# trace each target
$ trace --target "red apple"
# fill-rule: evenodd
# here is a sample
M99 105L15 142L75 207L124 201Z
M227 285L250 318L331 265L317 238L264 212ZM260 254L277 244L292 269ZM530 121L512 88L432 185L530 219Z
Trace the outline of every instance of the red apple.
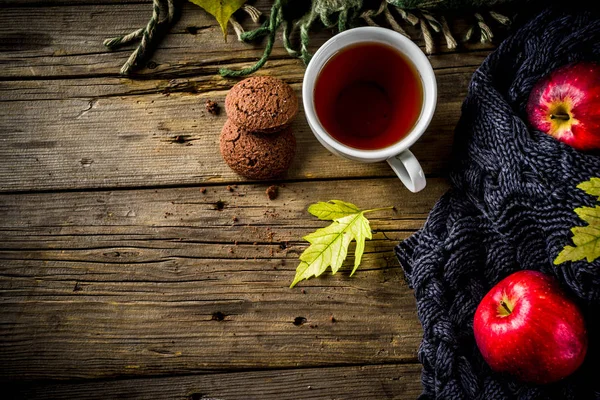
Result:
M493 287L480 302L474 316L474 333L477 345L484 359L494 371L510 374L523 381L539 384L555 382L573 373L583 362L587 349L587 334L582 314L576 304L567 297L553 277L536 271L525 270L511 274Z
M529 122L532 127L552 136L576 149L584 151L589 150L600 149L600 64L589 62L579 62L558 68L536 83L529 97L527 105L527 113Z

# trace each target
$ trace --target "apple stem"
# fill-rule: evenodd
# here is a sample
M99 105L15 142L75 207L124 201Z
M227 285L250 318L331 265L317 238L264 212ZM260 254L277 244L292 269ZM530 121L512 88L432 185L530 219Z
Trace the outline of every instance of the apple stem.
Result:
M501 300L500 303L502 307L506 310L508 314L511 314L512 310L508 307L507 303L503 300Z
M570 117L568 114L551 114L551 119L557 119L567 121L571 118Z

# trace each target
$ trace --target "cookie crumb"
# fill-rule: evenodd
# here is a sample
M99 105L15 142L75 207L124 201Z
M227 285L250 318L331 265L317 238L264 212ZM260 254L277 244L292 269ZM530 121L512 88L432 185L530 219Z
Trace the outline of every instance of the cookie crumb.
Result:
M200 188L200 192L203 194L205 194L207 190L205 189L207 188Z
M266 193L269 199L269 200L273 200L277 198L278 194L278 188L276 185L272 185L267 188Z
M227 187L226 187L229 192L233 192L234 191L233 187L228 185Z
M211 100L207 100L205 105L208 112L213 115L217 115L220 113L220 109L219 105L215 102Z

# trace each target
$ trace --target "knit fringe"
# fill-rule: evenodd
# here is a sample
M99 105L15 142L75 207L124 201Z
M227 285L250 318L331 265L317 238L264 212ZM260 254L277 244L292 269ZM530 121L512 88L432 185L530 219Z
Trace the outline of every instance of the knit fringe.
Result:
M276 31L283 24L283 46L291 56L300 58L306 66L313 55L308 50L310 38L309 31L316 22L320 22L325 28L336 28L340 32L345 30L355 25L358 19L362 19L368 26L382 26L375 22L376 17L382 16L387 26L407 37L413 39L401 25L406 24L418 27L425 42L425 54L432 54L435 49L434 34L443 36L447 49L455 49L458 44L449 27L445 15L435 16L429 11L424 9L408 10L394 5L394 0L381 0L378 8L364 10L362 0L313 0L310 10L303 16L295 21L284 20L281 16L283 6L283 0L276 0L271 9L271 18L264 23L260 28L237 35L242 42L250 42L259 37L269 36L263 55L255 65L241 70L220 69L219 73L225 77L241 77L252 73L262 67L268 58L272 49ZM462 40L467 42L477 35L482 43L491 42L494 36L491 28L481 12L473 12L473 23ZM488 17L503 25L510 25L510 18L495 11L487 11ZM290 37L297 29L300 33L300 45L298 49L292 46Z
M240 70L220 69L219 73L225 77L240 77L254 73L265 64L272 51L278 29L283 26L283 46L290 55L301 59L306 66L313 55L308 51L310 40L309 32L315 23L320 23L327 28L333 28L340 32L360 24L360 20L371 26L379 26L377 19L385 21L384 25L409 38L412 38L402 25L418 26L425 43L425 53L432 54L435 49L434 35L442 35L448 49L456 49L457 43L443 15L435 15L424 9L408 10L394 4L397 0L381 0L377 9L364 9L362 0L312 0L310 8L304 15L294 20L284 19L284 10L287 0L275 0L269 17L256 29L246 31L233 15L229 21L239 41L250 43L267 36L265 48L262 56L254 65ZM152 15L147 25L123 36L106 39L103 44L111 49L139 40L138 45L121 69L121 74L127 75L140 66L155 45L158 38L156 31L159 26L169 25L173 22L175 10L173 0L153 0ZM494 36L490 27L482 13L476 11L473 15L473 23L462 40L467 41L478 35L482 43L491 42ZM245 3L240 10L246 13L254 23L259 23L262 15L258 9ZM487 11L489 18L503 25L509 25L511 21L508 17L493 11ZM299 48L293 48L291 37L298 30L300 34Z

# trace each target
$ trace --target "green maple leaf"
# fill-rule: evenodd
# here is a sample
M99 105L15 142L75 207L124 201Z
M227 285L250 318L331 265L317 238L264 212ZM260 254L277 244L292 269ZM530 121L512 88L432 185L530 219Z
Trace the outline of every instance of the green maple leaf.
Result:
M317 277L327 270L330 265L333 275L339 270L347 256L349 243L356 239L355 258L354 267L350 275L352 276L360 264L364 250L366 238L371 240L372 236L369 222L364 213L392 208L392 207L362 211L353 204L337 200L332 200L328 202L321 202L311 205L308 210L313 215L323 220L334 220L329 226L319 229L303 238L311 244L300 256L300 263L297 268L295 277L290 287L294 287L299 282L313 276Z
M205 11L214 16L222 29L225 40L227 39L227 24L232 14L240 8L244 4L246 0L188 0L191 2L203 8Z
M322 220L334 220L348 215L353 214L360 212L359 208L353 204L349 203L339 200L331 200L328 202L319 202L315 204L309 205L308 212Z
M600 178L594 177L587 181L586 181L578 185L577 188L578 188L593 196L596 196L600 201Z
M583 226L578 226L571 229L573 236L572 240L575 246L566 245L558 255L554 261L555 266L566 261L576 261L584 259L591 262L600 257L600 205L593 207L579 207L574 210L580 218L589 225ZM600 200L600 178L592 178L588 181L584 182L577 186L579 189L583 190L588 194L595 196Z

